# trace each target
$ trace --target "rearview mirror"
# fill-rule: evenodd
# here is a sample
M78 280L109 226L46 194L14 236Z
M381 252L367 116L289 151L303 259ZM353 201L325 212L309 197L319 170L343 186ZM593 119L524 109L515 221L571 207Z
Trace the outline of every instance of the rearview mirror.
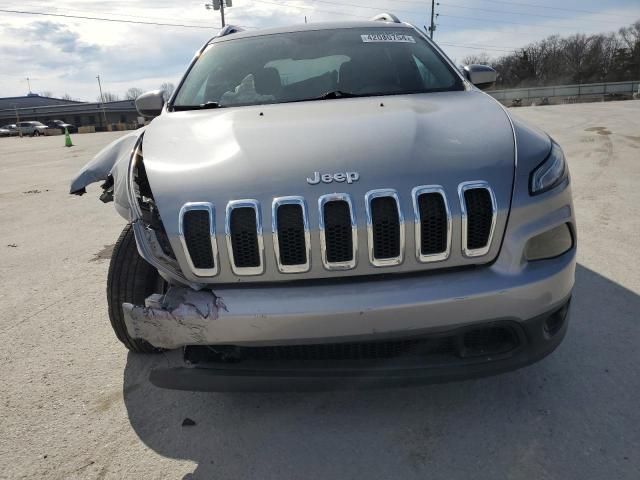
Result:
M140 95L135 101L136 108L140 115L148 118L152 118L160 115L165 102L162 90L153 90Z
M485 89L491 87L495 82L497 78L497 72L492 67L485 65L472 64L464 66L463 69L465 75L468 80L480 89Z

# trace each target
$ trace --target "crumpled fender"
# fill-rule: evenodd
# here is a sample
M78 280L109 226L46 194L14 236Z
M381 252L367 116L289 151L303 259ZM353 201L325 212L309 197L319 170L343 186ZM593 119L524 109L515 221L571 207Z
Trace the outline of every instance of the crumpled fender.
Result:
M113 194L115 207L119 214L127 220L131 219L130 206L127 193L127 175L132 152L136 143L146 128L142 127L116 140L105 147L88 163L76 174L71 183L70 194L83 195L86 191L86 187L93 183L107 181L109 177L113 178L114 185Z

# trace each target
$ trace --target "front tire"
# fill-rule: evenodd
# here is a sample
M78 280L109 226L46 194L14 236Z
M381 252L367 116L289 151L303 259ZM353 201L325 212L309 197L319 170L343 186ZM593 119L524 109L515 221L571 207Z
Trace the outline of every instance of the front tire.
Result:
M162 350L141 339L135 339L129 336L124 319L122 303L130 303L136 305L144 305L145 299L153 293L162 293L164 281L155 268L146 262L138 253L133 229L130 223L123 230L114 247L110 263L107 282L107 294L109 317L116 336L130 351L138 353L156 353Z

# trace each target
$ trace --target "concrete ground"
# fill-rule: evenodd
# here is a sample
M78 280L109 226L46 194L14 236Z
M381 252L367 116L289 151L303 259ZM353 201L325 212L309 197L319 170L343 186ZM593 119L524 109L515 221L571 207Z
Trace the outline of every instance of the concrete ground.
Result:
M514 113L542 127L563 145L570 163L579 228L579 260L572 319L566 339L554 354L537 364L518 371L486 379L406 389L302 394L212 394L168 391L152 388L147 379L150 368L166 363L166 357L128 354L112 333L107 316L105 286L110 250L124 223L111 206L97 200L99 188L95 185L84 198L67 195L71 176L103 146L123 133L74 135L75 148L63 148L63 137L0 139L0 366L0 478L147 478L196 479L257 478L478 479L483 478L640 479L640 262L638 253L640 230L640 101L514 109ZM186 417L195 421L195 426L181 426Z

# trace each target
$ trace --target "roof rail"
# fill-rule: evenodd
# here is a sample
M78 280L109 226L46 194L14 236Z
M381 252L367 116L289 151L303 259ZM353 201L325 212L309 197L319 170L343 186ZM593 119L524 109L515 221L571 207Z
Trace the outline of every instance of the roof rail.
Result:
M240 32L244 31L244 29L240 27L231 25L226 25L228 26L223 27L219 32L214 38L216 38L221 37Z
M372 21L379 21L395 23L401 23L401 22L398 17L391 13L381 13L371 18Z

